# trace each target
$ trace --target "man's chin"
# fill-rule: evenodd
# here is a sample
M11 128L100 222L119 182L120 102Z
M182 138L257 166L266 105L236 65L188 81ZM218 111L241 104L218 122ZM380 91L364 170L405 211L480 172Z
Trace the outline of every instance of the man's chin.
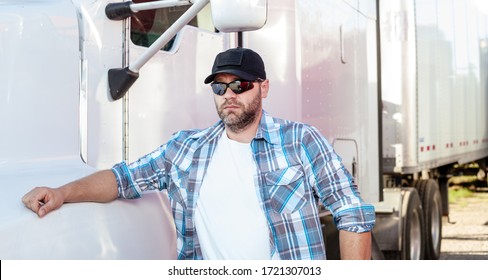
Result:
M233 111L225 110L224 108L224 110L220 115L221 119L224 120L234 121L239 120L240 116L237 112Z
M222 121L227 125L235 125L239 123L240 121L238 117L234 115L227 115L226 117L225 115L223 119L222 117Z

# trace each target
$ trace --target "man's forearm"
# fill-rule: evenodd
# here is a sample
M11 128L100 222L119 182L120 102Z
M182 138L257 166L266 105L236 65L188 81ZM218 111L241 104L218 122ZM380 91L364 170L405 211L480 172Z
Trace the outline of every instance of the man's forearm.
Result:
M118 190L115 176L111 170L103 170L95 173L83 178L64 185L58 188L40 187L36 187L22 197L22 201L26 207L30 209L42 217L48 213L61 207L64 203L71 202L82 202L86 201L99 202L108 202L114 200L118 197Z
M64 197L64 202L83 202L87 201L98 202L107 202L115 200L118 195L117 184L115 176L111 170L102 170L104 171L99 171L88 176L64 185L59 188L62 192Z
M367 260L371 259L371 232L357 233L342 230L339 232L341 259L346 260Z

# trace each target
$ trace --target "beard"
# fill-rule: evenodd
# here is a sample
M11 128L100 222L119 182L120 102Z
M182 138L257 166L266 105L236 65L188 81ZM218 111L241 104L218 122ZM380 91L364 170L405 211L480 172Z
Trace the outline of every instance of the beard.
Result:
M219 106L216 104L218 114L220 118L228 129L235 133L241 132L242 131L255 121L262 109L261 98L261 92L259 89L259 93L256 96L251 102L248 106L235 100L227 100ZM233 111L225 113L223 108L230 105L238 106L243 109L241 112L237 112Z

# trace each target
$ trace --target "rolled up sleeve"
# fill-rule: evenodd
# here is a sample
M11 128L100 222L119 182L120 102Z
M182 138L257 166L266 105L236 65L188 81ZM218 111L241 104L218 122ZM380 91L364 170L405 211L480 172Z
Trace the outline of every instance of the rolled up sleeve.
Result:
M125 162L121 162L113 166L111 170L115 175L118 187L118 198L128 198L126 199L140 198L145 190L152 190L156 189L161 190L165 189L167 185L167 178L164 165L164 158L165 144L151 153L142 157L133 163L128 164Z
M114 174L116 178L118 189L118 198L132 199L141 197L142 193L141 189L136 185L132 179L126 163L124 161L113 166L111 170Z
M334 217L334 221L338 229L358 233L371 231L375 224L375 209L373 205L364 202L361 197L353 178L344 166L340 157L334 151L325 138L321 136L317 130L312 128L306 136L306 145L304 145L309 163L309 168L313 175L310 180L321 200L324 204L331 212Z
M349 205L342 207L336 212L334 216L334 220L338 230L342 230L359 233L371 231L373 229L375 222L375 210L374 206L367 204L363 204L361 205Z

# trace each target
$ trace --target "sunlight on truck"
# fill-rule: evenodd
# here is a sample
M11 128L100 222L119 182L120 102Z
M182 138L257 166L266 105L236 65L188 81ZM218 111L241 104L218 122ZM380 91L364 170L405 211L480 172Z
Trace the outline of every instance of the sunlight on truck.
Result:
M210 89L203 83L218 52L237 46L250 48L261 54L266 63L271 92L263 105L271 115L314 125L327 138L357 183L362 197L376 207L377 223L374 230L373 259L439 259L443 219L449 215L448 186L462 172L472 172L480 182L486 182L488 147L488 15L478 5L479 1L449 0L376 0L346 1L324 0L267 0L265 14L246 27L243 20L256 13L230 7L247 1L204 0L186 1L114 1L60 0L47 2L18 0L0 3L0 131L0 187L4 198L0 218L0 259L175 259L175 232L166 192L152 192L139 201L117 201L106 204L70 204L40 220L19 202L23 194L36 185L58 186L123 160L133 161L168 140L176 130L209 126L217 120ZM323 207L321 217L328 259L338 259L337 234L328 210Z

